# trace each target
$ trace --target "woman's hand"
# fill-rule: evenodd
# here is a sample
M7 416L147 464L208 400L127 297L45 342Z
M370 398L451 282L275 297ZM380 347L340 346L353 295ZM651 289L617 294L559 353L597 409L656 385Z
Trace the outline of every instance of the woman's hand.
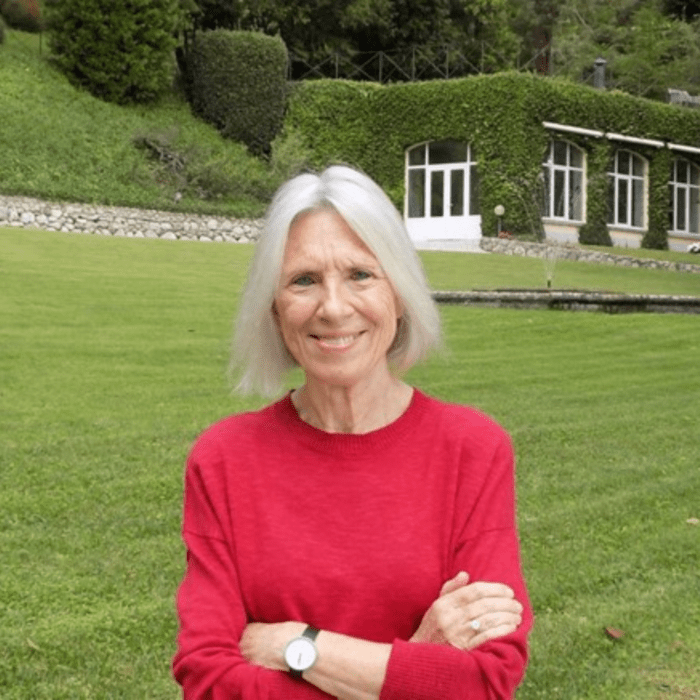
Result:
M284 651L289 641L300 636L307 626L300 622L266 623L253 622L246 625L241 638L239 647L242 655L249 663L273 670L288 671L284 658Z
M425 614L417 631L411 638L411 642L427 642L451 645L464 650L472 649L485 642L513 632L521 622L523 607L514 597L514 592L508 586L499 583L477 582L469 584L469 575L460 571L455 577L444 584L438 597Z

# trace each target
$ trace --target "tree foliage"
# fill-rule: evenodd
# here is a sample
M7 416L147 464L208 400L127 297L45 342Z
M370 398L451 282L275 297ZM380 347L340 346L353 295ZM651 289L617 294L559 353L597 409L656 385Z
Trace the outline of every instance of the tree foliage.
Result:
M334 53L356 58L363 66L369 52L386 52L395 61L423 61L416 78L439 77L440 70L430 72L427 67L459 62L461 75L515 69L566 77L579 82L591 82L594 63L600 56L607 61L608 86L651 98L664 99L668 87L700 93L700 0L470 0L289 0L283 3L272 0L182 0L196 4L196 11L191 13L195 27L255 30L282 37L292 55L312 67L330 61ZM375 69L366 68L363 78L378 79ZM406 68L394 79L406 79Z
M474 71L507 68L520 44L509 20L511 0L474 0L468 3L461 0L292 0L282 3L271 0L195 0L200 11L192 15L195 26L202 29L221 28L251 30L280 35L292 53L310 63L324 61L334 50L351 54L379 51L390 52L420 45L428 60L442 54L446 45L472 65Z
M141 102L152 99L171 86L174 73L173 51L177 42L176 34L182 20L179 0L62 0L47 5L50 34L49 41L53 59L73 83L87 89L95 95L107 101L120 103Z
M0 19L4 19L8 26L12 28L30 32L40 32L43 26L41 9L37 0L0 0Z
M590 80L594 61L601 56L607 61L608 87L615 88L640 96L664 100L668 88L684 89L694 93L700 90L700 21L683 21L695 16L694 3L675 3L658 0L567 0L562 6L553 32L554 56L554 73L577 80Z

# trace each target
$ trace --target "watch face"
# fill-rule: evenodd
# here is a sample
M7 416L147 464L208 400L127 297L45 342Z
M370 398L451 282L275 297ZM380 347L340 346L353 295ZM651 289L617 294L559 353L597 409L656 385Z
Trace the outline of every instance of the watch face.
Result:
M284 656L287 664L292 670L302 671L310 668L316 660L317 654L315 644L307 638L301 637L293 640L287 645Z

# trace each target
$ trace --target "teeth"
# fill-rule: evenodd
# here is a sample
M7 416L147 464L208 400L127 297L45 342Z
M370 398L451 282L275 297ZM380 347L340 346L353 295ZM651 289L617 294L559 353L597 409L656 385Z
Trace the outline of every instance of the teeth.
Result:
M320 341L327 345L339 346L346 345L352 342L357 336L351 335L352 336L336 337L326 337L320 336L318 337Z

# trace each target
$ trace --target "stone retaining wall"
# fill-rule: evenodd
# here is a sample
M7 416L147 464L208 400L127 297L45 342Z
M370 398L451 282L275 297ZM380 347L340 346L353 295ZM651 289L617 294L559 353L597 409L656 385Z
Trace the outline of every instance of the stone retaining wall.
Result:
M537 243L491 237L482 237L479 242L482 250L495 253L548 259L554 262L558 260L569 260L640 268L661 269L668 269L681 272L700 273L700 265L688 263L639 258L599 251L586 250L573 245L567 245L552 243Z
M262 227L262 219L233 219L221 216L211 216L130 208L80 204L52 203L32 198L0 195L0 225L68 232L141 238L151 238L230 242L251 242L256 240ZM514 240L484 237L479 242L483 250L494 253L563 260L576 260L596 263L700 273L700 265L623 256L605 252L585 250L571 245L533 243Z
M639 295L561 290L485 290L481 291L458 292L442 291L433 292L433 297L437 303L445 304L490 307L501 307L527 309L550 309L576 311L596 311L610 313L627 313L640 312L665 313L700 314L700 297L653 295Z
M250 242L256 240L262 225L262 220L233 219L221 216L207 216L174 212L79 204L51 203L31 198L0 195L0 225L28 228L39 228L43 230L140 238L157 238L169 240L188 240L234 242Z

